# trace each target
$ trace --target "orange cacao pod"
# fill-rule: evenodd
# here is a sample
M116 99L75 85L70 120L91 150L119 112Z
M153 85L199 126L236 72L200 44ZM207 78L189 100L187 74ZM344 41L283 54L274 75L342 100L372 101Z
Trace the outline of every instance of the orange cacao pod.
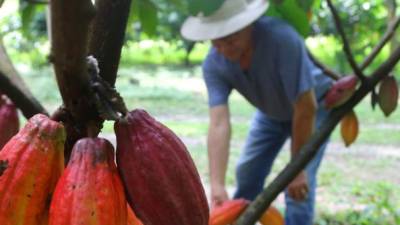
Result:
M114 160L114 153L113 146L107 140L100 138L83 138L74 145L69 162L57 184L51 204L50 208L49 225L76 225L80 224L89 225L127 225L127 205L124 194L122 183L119 177Z
M359 125L358 121L357 116L353 110L352 110L344 116L341 121L341 135L346 147L347 147L353 143L356 139L358 135L359 129Z
M236 220L249 204L249 201L248 201L244 199L236 199L232 200L229 200L211 210L209 222L209 225L226 225L231 224Z
M0 153L0 225L39 225L43 219L46 208L46 203L54 189L57 181L61 174L64 167L64 153L65 131L62 125L50 119L44 115L38 114L31 118L20 132L16 135L5 145Z
M284 219L279 210L274 207L275 206L270 206L262 215L259 221L262 225L284 225Z
M0 147L0 151L4 145L18 132L19 127L19 123L17 110L14 104L3 95L2 97L0 94Z
M127 195L127 199L130 205L141 221L146 225L207 225L209 217L209 211L206 197L198 174L195 166L186 148L179 138L169 129L157 121L143 110L135 110L128 113L126 118L115 123L115 127L117 142L117 160L118 168L122 178Z

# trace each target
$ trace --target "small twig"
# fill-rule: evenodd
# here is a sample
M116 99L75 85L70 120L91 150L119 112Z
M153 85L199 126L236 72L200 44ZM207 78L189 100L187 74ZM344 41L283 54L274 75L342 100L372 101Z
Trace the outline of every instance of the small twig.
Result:
M314 56L308 49L307 51L310 58L316 66L322 70L322 72L334 80L338 80L341 76L340 74L330 69L325 65L317 59Z
M400 24L400 15L399 17L389 25L387 31L379 42L374 48L370 54L371 55L368 55L362 63L360 67L361 70L363 70L367 67L369 66L379 53L386 44L393 36L394 35L396 30Z
M338 31L342 39L343 43L343 48L346 56L355 74L361 81L365 81L365 77L361 70L356 63L353 56L348 40L345 34L344 30L340 21L340 18L337 11L330 0L327 0L328 5L331 11Z

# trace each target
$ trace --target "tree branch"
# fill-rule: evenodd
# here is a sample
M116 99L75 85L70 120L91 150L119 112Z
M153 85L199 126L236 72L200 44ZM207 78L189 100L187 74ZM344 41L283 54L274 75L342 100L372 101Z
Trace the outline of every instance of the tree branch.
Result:
M327 0L328 5L331 11L338 31L342 39L343 43L343 47L346 57L350 64L355 74L361 81L365 81L365 77L355 61L352 52L347 38L345 34L344 30L340 21L340 18L337 11L330 0Z
M89 45L89 55L93 55L97 60L99 64L100 76L112 86L114 86L118 69L125 32L130 10L131 0L97 0L96 3L97 13L95 18L91 27Z
M87 50L89 34L89 24L94 17L96 12L91 0L71 0L67 1L61 0L53 0L50 2L51 16L51 54L50 59L53 64L55 70L58 86L59 87L65 109L71 115L71 119L66 123L67 135L67 139L65 149L66 160L68 160L71 149L77 139L87 136L88 126L92 126L94 120L98 118L96 108L91 100L91 92L87 67Z
M8 55L5 46L0 38L0 90L6 94L16 105L22 112L24 116L28 119L35 114L40 113L47 114L47 112L44 108L34 97L27 87L17 71L13 65L11 60Z
M379 42L374 48L370 54L365 58L360 67L361 70L363 70L371 64L373 60L374 60L381 50L386 44L393 36L395 34L396 30L400 24L400 15L394 22L389 25L387 30L382 38Z
M254 224L277 196L295 177L312 159L316 155L321 144L324 143L343 116L363 99L378 83L382 79L389 74L400 60L400 47L398 47L386 62L381 65L371 76L365 79L361 86L347 103L340 107L332 111L322 124L322 126L301 149L298 154L271 183L263 192L259 194L255 200L251 203L237 221L237 225L249 225Z
M29 118L36 114L40 113L48 115L48 113L45 109L36 99L31 96L27 96L24 92L20 90L20 88L13 83L1 70L0 73L0 90L10 98L16 105L21 111L25 117L25 118Z
M340 74L330 69L321 62L315 58L315 56L307 49L308 54L311 60L313 61L316 66L322 70L322 72L334 80L338 80L341 76Z

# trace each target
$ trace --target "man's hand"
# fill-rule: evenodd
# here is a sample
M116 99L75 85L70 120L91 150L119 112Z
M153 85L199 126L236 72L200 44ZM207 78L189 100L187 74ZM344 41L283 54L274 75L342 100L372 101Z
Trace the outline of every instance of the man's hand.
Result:
M222 204L223 202L228 200L229 198L227 193L225 187L221 186L211 187L211 208L213 208Z
M305 171L303 171L299 173L299 174L288 186L288 193L290 197L297 201L302 201L306 199L308 195L309 187L308 189L307 173L306 175Z

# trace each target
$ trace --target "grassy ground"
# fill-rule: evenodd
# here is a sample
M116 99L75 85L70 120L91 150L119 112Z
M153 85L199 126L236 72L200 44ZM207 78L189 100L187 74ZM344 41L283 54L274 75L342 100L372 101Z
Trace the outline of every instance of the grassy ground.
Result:
M341 142L340 135L337 129L333 132L332 141L328 148L327 153L319 174L318 203L318 224L400 224L400 173L400 111L395 112L390 118L385 118L379 110L372 111L367 98L355 108L360 122L360 132L357 143L346 149ZM199 68L159 67L145 67L135 66L135 68L124 68L120 69L116 86L125 100L128 108L144 108L178 134L186 144L193 158L206 185L208 184L208 175L206 149L206 138L208 117L205 86L202 81ZM235 92L230 100L233 130L232 146L227 181L231 192L235 184L234 175L234 167L244 141L248 128L248 122L255 109ZM59 105L60 98L50 69L46 68L41 71L32 72L28 71L23 72L24 77L34 94L51 111ZM278 157L267 183L271 181L286 164L289 157L287 143L285 149ZM103 130L105 135L112 139L112 122L107 122ZM281 210L283 207L283 199L280 195L275 203Z

